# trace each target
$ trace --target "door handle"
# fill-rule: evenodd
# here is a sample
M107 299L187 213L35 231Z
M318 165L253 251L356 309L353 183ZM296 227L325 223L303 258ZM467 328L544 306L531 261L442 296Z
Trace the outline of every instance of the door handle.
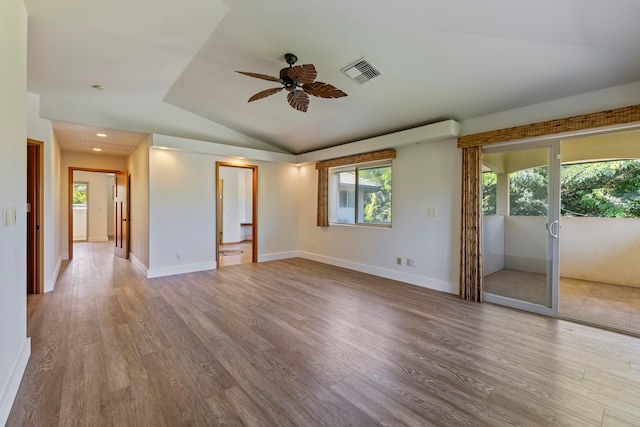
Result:
M549 233L552 237L557 239L559 236L558 232L559 230L559 220L554 220L549 226ZM556 226L555 231L554 233L554 225Z

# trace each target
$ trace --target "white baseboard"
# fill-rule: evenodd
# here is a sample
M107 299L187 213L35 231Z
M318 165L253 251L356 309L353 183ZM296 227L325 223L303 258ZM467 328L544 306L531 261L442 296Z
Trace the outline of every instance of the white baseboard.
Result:
M377 276L399 281L418 286L451 294L458 294L459 288L458 284L431 278L389 269L349 261L325 256L308 252L300 252L299 256L303 258L323 263L353 270Z
M165 267L151 268L147 269L146 276L148 278L154 278L195 272L216 269L216 261L211 261L209 262L181 265L169 266Z
M88 238L88 242L105 242L109 240L108 237L109 236L99 236L95 237L90 237Z
M258 256L258 262L264 262L273 261L292 258L300 257L300 253L297 251L289 251L291 252L286 252L267 254Z
M139 260L136 256L130 253L129 257L133 265L146 277L148 277L148 270L144 263Z
M64 257L60 256L55 267L53 272L50 278L46 279L45 278L44 289L44 293L53 291L58 277L62 262L63 258Z
M4 389L0 390L0 425L5 425L9 416L12 406L18 391L19 386L25 371L31 352L31 338L27 337L23 345L19 355L14 365Z

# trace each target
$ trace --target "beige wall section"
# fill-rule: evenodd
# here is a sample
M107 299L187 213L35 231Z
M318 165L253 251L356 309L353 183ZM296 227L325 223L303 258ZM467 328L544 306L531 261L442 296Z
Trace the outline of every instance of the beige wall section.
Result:
M43 219L40 229L44 235L43 262L44 292L53 291L62 261L62 242L63 238L60 227L61 203L60 197L61 169L61 151L53 130L51 121L39 117L40 98L37 94L28 93L28 138L43 142L43 190L44 194Z
M70 167L81 168L88 168L106 170L127 170L127 158L123 157L107 156L69 152L62 152L61 159L61 184L60 188L61 212L62 251L64 259L68 259L69 250L68 245L68 208L69 204L68 195L68 172Z
M237 159L226 157L152 148L149 152L149 267L148 274L152 277L216 268L215 251L216 236L215 173L216 161L239 163ZM297 256L298 232L296 225L298 218L298 166L254 160L247 158L244 163L258 166L258 259L262 261Z
M141 269L146 270L149 265L149 148L151 144L151 136L149 136L139 143L138 148L128 157L128 164L127 169L131 176L130 197L130 204L129 208L130 212L129 222L130 230L130 246L129 248L132 261Z
M0 5L0 74L0 165L0 208L16 209L17 214L16 223L6 226L0 224L0 426L5 424L30 354L30 342L27 337L26 264L26 168L27 111L27 84L26 80L27 66L27 14L22 0L1 0Z
M401 147L397 149L397 157L393 162L392 228L359 226L335 225L326 228L316 227L317 185L317 172L313 164L300 167L300 250L303 257L455 294L458 290L459 264L461 164L460 150L456 147L456 139L445 140ZM417 267L406 267L406 258L417 260ZM427 215L429 208L437 208L437 217L431 217ZM398 257L402 258L402 266L395 263Z
M565 277L621 285L636 287L640 288L640 219L632 218L592 218L562 217L561 221L560 250L560 275Z

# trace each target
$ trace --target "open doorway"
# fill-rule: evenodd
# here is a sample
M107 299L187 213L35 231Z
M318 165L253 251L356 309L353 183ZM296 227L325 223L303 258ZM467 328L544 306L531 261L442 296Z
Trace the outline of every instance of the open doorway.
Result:
M218 267L257 262L257 166L218 162L216 162L216 198L217 202L216 227L217 231L216 246L217 263Z
M82 245L89 246L99 244L111 247L115 256L128 258L128 201L129 195L127 171L102 170L71 167L69 171L69 259L73 259L74 245Z

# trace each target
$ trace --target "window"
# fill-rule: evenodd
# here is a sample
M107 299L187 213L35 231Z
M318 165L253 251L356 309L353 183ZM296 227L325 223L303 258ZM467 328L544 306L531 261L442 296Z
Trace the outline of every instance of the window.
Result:
M356 165L330 169L330 218L332 223L378 225L391 226L391 197L392 167L389 161L381 163Z
M496 191L497 181L497 176L493 171L482 172L482 212L484 216L496 215L497 207Z

